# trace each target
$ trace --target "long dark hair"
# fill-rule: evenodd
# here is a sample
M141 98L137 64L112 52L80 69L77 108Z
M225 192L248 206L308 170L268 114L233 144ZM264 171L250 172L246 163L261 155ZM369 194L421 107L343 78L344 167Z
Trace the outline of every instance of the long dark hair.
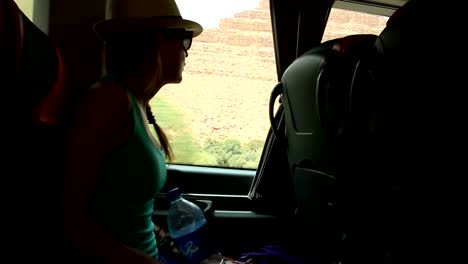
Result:
M146 107L146 112L147 118L149 123L153 125L157 135L159 139L159 141L165 153L166 157L169 161L173 159L173 152L168 140L167 137L164 132L157 123L155 118L152 112L150 105L148 104Z

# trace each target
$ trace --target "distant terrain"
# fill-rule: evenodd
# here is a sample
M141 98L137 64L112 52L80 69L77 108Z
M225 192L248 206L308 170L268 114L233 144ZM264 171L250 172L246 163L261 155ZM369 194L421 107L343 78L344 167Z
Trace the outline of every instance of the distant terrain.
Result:
M257 9L240 13L234 17L222 20L218 28L205 30L199 37L195 38L186 61L187 65L184 74L184 79L181 84L165 86L158 96L171 102L184 111L187 121L192 128L193 135L201 144L208 138L216 139L235 138L245 142L255 139L264 140L269 127L268 116L268 103L271 91L277 82L276 70L268 0L262 0ZM387 21L384 17L371 16L355 12L342 11L335 9L330 16L324 40L351 34L362 33L378 34ZM377 30L370 26L362 27L366 25L377 25Z

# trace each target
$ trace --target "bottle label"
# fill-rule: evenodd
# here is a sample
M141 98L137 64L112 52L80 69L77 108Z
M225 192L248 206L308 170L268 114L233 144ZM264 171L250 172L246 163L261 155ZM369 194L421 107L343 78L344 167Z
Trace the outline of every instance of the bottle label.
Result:
M173 239L180 253L187 259L188 263L193 264L199 264L203 260L209 257L213 253L211 249L210 238L209 232L207 223L205 224L193 232L183 236Z

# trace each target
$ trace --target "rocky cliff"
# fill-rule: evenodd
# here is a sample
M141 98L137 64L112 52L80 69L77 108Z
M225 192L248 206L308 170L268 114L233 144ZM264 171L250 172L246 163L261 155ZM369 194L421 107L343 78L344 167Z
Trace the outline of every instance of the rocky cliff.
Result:
M195 38L189 54L182 84L166 86L160 94L183 110L195 136L201 144L208 138L237 138L244 142L255 139L264 140L269 127L268 114L268 102L271 91L277 82L272 30L269 8L269 0L262 0L256 9L238 13L232 17L221 20L217 28L206 29L199 37ZM324 40L357 33L371 33L378 34L385 24L385 18L358 13L334 9L330 16Z

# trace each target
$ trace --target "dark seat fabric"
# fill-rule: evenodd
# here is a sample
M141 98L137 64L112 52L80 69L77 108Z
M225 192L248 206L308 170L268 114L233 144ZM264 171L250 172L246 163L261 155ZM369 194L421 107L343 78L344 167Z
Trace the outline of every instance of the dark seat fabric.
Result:
M67 94L65 83L65 66L58 47L54 46L49 37L31 22L21 11L13 0L2 0L0 4L0 52L2 71L1 76L2 102L0 110L3 114L1 124L2 149L0 186L2 215L0 222L0 259L6 263L19 263L43 260L52 260L60 255L59 229L57 215L58 195L56 170L60 164L58 151L62 111Z
M376 40L370 53L359 61L354 77L352 86L348 144L344 155L348 157L345 166L345 173L343 178L342 203L346 239L344 240L345 250L343 263L398 263L402 261L401 251L402 237L402 208L404 203L412 204L411 200L403 201L403 190L417 190L410 187L410 182L417 182L421 173L430 172L431 168L427 163L431 152L423 138L431 122L428 115L432 111L430 105L437 101L434 86L430 84L431 76L435 82L438 75L433 73L434 64L427 58L427 48L436 46L430 39L427 29L427 24L423 19L425 12L420 0L408 2L396 11Z
M295 218L293 222L293 233L299 233L308 241L304 244L296 246L292 249L295 253L311 263L332 263L338 260L340 254L339 249L343 232L337 207L338 192L343 168L344 150L346 143L353 79L360 58L366 55L371 49L377 36L368 34L350 36L329 41L317 47L310 50L295 60L284 73L281 81L283 89L282 99L285 111L285 138L287 142L287 155L294 188L296 204Z
M306 246L299 246L296 252L306 261L313 254L317 263L331 263L338 260L344 263L397 263L401 262L402 189L407 188L409 182L430 169L424 161L435 160L429 147L438 149L437 142L428 145L423 136L431 123L433 107L437 102L437 88L430 87L430 79L437 80L433 63L440 60L429 60L427 50L428 46L435 48L438 41L431 41L424 18L428 15L421 1L412 0L397 10L389 20L385 29L378 35L350 36L325 43L299 57L285 72L282 78L288 160L296 198L296 215L294 231L309 239Z

